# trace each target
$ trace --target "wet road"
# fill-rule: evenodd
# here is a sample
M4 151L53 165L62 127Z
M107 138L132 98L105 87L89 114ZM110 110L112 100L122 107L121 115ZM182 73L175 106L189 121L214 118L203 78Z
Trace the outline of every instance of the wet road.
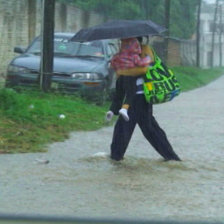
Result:
M112 135L113 127L108 127L92 132L72 132L69 139L64 142L51 144L48 153L0 155L0 212L19 214L23 213L30 214L67 215L89 217L116 217L123 218L197 220L201 219L210 220L224 220L224 102L224 76L207 86L196 90L184 93L171 102L154 107L154 114L160 125L166 132L176 152L184 160L180 162L164 162L161 158L146 141L137 127L135 131L124 161L120 162L112 162L105 153L108 154ZM49 164L43 164L41 160L50 160Z

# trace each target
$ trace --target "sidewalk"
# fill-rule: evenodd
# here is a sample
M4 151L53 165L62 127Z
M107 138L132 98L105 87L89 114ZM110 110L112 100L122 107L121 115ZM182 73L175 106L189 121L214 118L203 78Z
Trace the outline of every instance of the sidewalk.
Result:
M171 102L154 106L154 114L159 124L165 131L175 151L184 162L164 162L151 146L147 143L139 129L136 128L123 162L114 164L104 153L109 153L113 129L113 126L90 132L72 132L70 138L64 142L51 144L47 153L0 155L0 212L19 214L20 213L32 214L65 215L84 217L105 217L155 219L220 220L224 220L224 177L223 173L224 167L224 76L205 87L183 93ZM43 162L49 159L49 163Z

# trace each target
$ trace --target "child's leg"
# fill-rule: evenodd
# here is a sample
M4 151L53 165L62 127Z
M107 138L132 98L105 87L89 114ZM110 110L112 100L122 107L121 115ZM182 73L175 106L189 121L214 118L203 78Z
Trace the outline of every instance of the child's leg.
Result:
M125 121L129 121L128 110L124 108L122 108L119 110L119 114L123 117Z

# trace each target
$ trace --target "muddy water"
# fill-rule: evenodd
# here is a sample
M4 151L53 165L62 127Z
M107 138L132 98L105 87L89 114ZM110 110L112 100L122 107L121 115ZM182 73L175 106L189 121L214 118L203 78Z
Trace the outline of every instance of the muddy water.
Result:
M223 102L224 94L223 88L224 84L224 76L205 87L182 94L172 102L161 105L155 106L154 113L158 121L166 132L176 152L184 160L180 162L164 162L161 158L146 141L137 127L130 143L124 162L112 162L108 156L113 127L109 127L91 132L73 132L67 141L50 145L47 153L8 155L0 155L0 212L12 213L45 214L67 215L89 217L110 217L151 219L224 220L224 106ZM45 164L43 160L49 160L49 163Z

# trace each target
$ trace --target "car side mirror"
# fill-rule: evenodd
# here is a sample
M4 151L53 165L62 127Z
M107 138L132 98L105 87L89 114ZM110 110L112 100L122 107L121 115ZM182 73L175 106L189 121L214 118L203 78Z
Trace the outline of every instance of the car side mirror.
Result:
M25 52L25 48L21 47L14 47L14 52L17 53L21 54Z

